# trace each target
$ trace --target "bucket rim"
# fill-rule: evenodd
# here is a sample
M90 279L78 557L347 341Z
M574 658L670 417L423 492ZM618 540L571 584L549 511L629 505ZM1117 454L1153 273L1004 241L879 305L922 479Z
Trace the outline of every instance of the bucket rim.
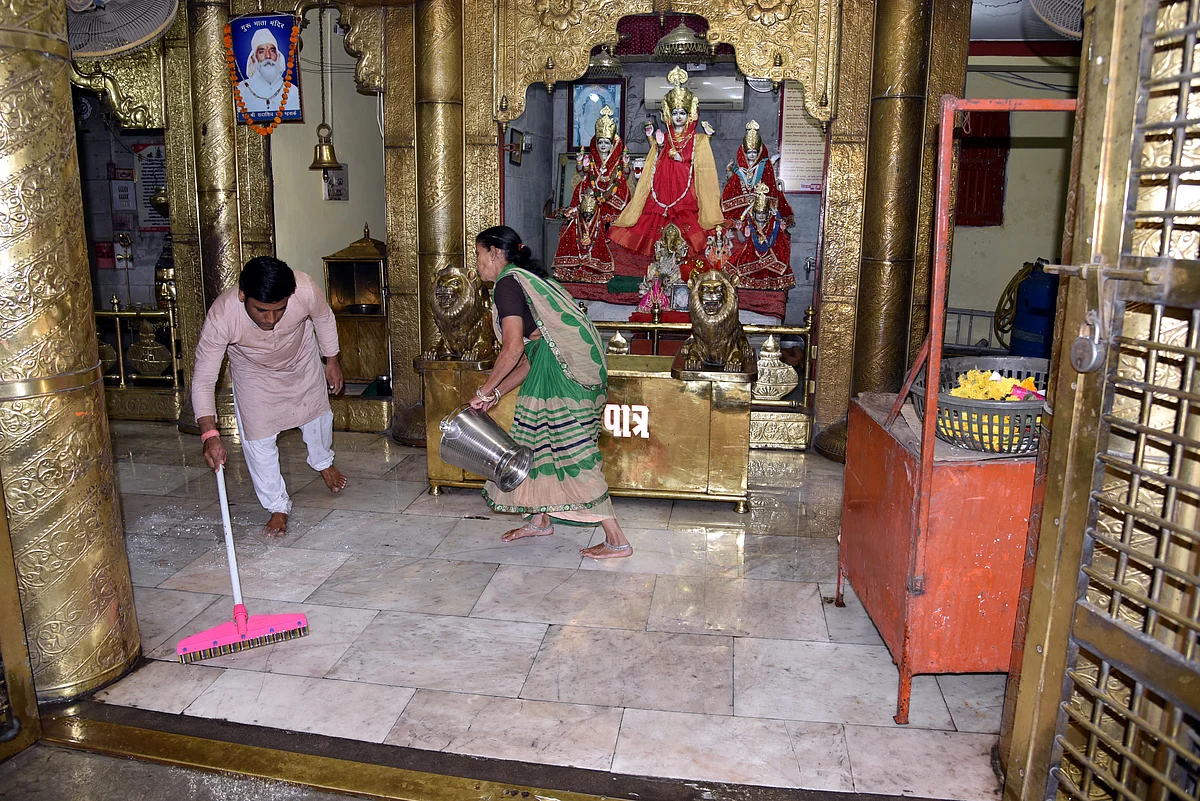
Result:
M444 417L439 424L439 429L444 432L449 430L451 421L467 409L471 408L469 401L460 405Z

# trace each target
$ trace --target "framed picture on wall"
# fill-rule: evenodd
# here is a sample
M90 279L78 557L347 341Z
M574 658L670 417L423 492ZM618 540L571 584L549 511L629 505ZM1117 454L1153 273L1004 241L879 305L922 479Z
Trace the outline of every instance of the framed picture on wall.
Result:
M617 132L624 140L624 103L626 91L626 83L623 78L615 79L597 79L572 83L568 92L568 147L573 150L589 146L594 135L596 122L605 106L612 108L617 128Z
M571 201L575 186L579 183L581 177L576 170L577 153L568 153L559 154L555 186L555 192L554 199L557 210L566 207Z
M509 163L520 167L522 161L522 157L524 150L524 132L514 128L510 128L509 155Z
M278 115L283 122L303 122L299 80L298 45L293 45L291 38L296 22L295 16L290 14L263 14L242 16L230 20L227 47L237 79L235 88L244 111L238 115L238 124L245 124L247 117L256 122L271 122ZM288 67L289 61L293 67L289 79Z

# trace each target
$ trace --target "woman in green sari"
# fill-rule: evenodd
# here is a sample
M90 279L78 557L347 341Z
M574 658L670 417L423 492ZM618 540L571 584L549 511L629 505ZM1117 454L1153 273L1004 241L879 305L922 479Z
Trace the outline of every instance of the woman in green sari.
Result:
M606 401L607 371L603 343L595 327L569 294L533 257L514 229L500 225L482 231L476 238L477 268L483 280L493 282L493 321L502 346L490 375L470 404L484 412L495 406L504 394L519 388L511 434L517 443L531 448L534 455L529 477L512 492L502 492L492 481L485 484L484 498L495 511L524 515L527 523L504 534L503 541L553 534L555 524L604 527L605 541L580 552L594 559L626 557L633 551L614 515L597 443Z

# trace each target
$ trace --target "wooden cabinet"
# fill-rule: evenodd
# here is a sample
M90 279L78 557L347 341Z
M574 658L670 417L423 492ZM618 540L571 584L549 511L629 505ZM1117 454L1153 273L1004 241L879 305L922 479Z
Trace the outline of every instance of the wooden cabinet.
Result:
M387 336L388 336L387 319L385 315L344 315L337 315L337 327L341 353L340 360L345 380L353 382L370 382L382 375L389 375Z

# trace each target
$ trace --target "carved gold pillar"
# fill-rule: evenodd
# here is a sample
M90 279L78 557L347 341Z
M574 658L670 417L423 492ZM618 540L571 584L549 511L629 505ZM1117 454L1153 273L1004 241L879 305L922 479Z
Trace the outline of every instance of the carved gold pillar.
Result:
M856 308L862 247L863 207L866 175L868 118L872 65L875 0L843 0L837 92L838 113L830 123L828 183L825 199L819 282L820 299L816 341L818 349L816 372L815 426L820 431L813 444L822 453L835 458L844 458L845 427L826 434L829 428L845 418L851 391Z
M0 469L35 685L40 701L73 698L115 679L134 663L140 646L119 507L114 488L114 470L95 335L69 77L70 62L64 3L8 4L0 9L0 195L5 213L0 221Z
M908 348L906 365L914 360L928 330L933 258L934 209L935 205L938 138L940 119L940 98L947 94L962 98L965 88L972 3L968 0L934 0L930 42L935 44L930 50L926 88L926 104L920 174L920 185ZM952 203L957 189L957 180L951 182ZM949 230L952 245L954 229L952 225ZM957 162L951 169L957 176Z
M864 213L863 248L858 297L853 380L854 393L898 391L905 371L916 241L919 192L932 0L879 0L877 4Z
M206 300L210 303L223 291L235 283L242 263L239 245L236 120L223 39L225 26L229 17L228 3L220 0L188 0L190 40L194 151L196 177L200 251Z

